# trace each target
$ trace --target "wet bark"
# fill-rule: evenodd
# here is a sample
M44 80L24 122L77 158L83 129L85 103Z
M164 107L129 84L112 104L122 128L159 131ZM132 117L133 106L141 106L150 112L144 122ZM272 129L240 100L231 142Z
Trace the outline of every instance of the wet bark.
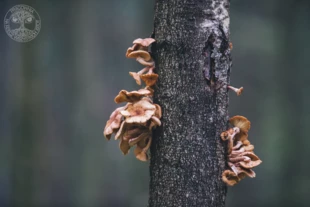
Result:
M155 6L154 32L152 36L156 39L156 43L152 48L152 54L156 63L156 71L159 75L159 79L154 97L154 102L160 104L163 110L162 127L156 130L151 148L150 181L150 188L149 207L191 206L220 207L225 206L226 186L221 180L221 175L225 167L224 143L220 141L220 133L227 128L228 114L228 100L227 87L231 65L231 60L229 44L229 0L206 0L202 1L190 0L157 0Z

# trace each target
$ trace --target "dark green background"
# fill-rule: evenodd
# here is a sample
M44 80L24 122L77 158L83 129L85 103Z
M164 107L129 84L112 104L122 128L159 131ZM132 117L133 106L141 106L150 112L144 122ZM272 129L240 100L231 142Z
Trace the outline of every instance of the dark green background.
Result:
M9 9L18 4L26 4L33 7L41 15L42 25L40 33L34 40L28 43L18 43L10 39L2 28L0 32L0 207L43 207L142 207L147 205L149 176L148 163L137 162L132 152L125 158L118 148L118 143L112 140L108 142L102 135L103 128L111 112L116 106L113 100L120 89L132 90L138 88L127 72L141 70L141 66L133 60L124 58L126 50L136 37L148 37L152 31L154 2L150 0L84 0L42 0L38 1L22 0L1 0L0 5L0 17L3 18ZM310 121L309 104L310 52L310 0L232 0L231 5L231 37L233 44L233 67L231 75L231 85L245 87L244 94L239 97L230 92L230 115L245 115L252 123L249 139L255 146L255 152L264 162L256 168L257 178L253 179L247 178L233 188L228 188L227 207L305 207L310 205L310 149L309 125Z

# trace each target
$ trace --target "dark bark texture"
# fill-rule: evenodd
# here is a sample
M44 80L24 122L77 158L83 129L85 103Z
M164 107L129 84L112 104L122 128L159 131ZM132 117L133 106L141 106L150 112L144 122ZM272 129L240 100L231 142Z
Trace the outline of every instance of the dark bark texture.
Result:
M152 54L156 63L156 71L159 75L159 79L154 97L154 102L160 104L163 110L162 127L156 130L151 148L150 181L150 188L149 207L168 207L172 206L193 207L197 206L210 207L221 207L225 206L226 186L221 180L221 175L225 167L225 149L224 144L220 139L220 133L227 129L228 113L228 97L227 86L231 65L231 60L229 44L229 0L157 0L155 6L154 32L152 36L156 39L156 43L152 48Z

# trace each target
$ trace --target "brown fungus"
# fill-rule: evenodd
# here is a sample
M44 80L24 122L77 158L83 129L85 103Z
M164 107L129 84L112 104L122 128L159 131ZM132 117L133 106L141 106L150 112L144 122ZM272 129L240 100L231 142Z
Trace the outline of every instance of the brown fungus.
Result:
M246 152L253 152L254 148L254 145L253 145L249 144L251 145L246 145L243 147Z
M248 157L250 159L247 163L247 161L241 161L239 162L240 166L244 167L242 168L250 169L255 167L261 164L262 162L259 158L258 156L251 152L245 152L240 155L240 156L244 157Z
M135 124L126 124L128 125L125 132L123 137L127 140L132 139L137 137L142 133L149 130L148 129L147 127Z
M150 67L146 67L144 68L137 73L135 72L129 72L130 76L131 76L135 79L137 84L140 85L141 85L141 80L140 75L141 75L146 72L149 71Z
M129 103L127 108L125 109L127 110L123 110L120 112L125 118L125 122L128 123L145 123L149 120L150 120L153 115L154 115L156 108L155 106L146 99L143 99L134 103Z
M151 60L151 56L150 56L149 52L142 50L138 50L136 51L132 51L129 55L128 53L128 58L139 58L139 57L146 61L150 61Z
M136 144L141 140L144 139L149 138L147 137L151 136L151 132L147 126L145 126L138 124L126 124L128 125L122 139L129 140L129 145L132 146Z
M147 131L142 133L137 137L129 139L129 145L132 146L136 145L139 141L149 138L151 135L150 131Z
M145 66L150 66L148 67L154 66L154 62L151 57L149 53L149 52L142 50L135 50L137 51L133 51L127 54L126 52L126 56L129 58L134 58L141 64Z
M147 61L143 58L141 57L137 57L136 60L141 64L145 66L147 66L151 67L155 65L154 61L153 60Z
M251 178L255 177L255 172L251 169L259 165L262 161L252 152L246 151L245 148L251 145L245 146L241 143L243 142L238 141L233 147L233 151L229 154L228 159L228 165L235 175L239 177L240 180L246 177L250 177ZM226 180L228 179L223 179L224 182L228 181Z
M236 88L232 86L227 86L227 88L232 90L238 95L236 96L240 96L241 95L243 91L243 87L237 88Z
M124 155L128 154L128 153L130 149L129 141L127 140L121 139L119 145L120 150L121 150Z
M156 108L155 113L151 118L151 122L149 126L149 129L157 128L156 127L161 125L161 123L160 119L162 116L162 112L161 108L158 104L154 104L155 108Z
M150 137L146 139L144 139L142 140L137 143L137 147L135 148L134 153L137 159L141 161L147 161L148 159L148 157L147 152L151 144L152 138Z
M112 134L117 132L117 131L120 127L122 121L122 117L123 117L120 113L120 111L125 109L127 108L127 104L126 106L117 108L118 109L114 110L110 116L110 118L107 122L103 132L104 136L109 140L110 140Z
M223 141L229 140L230 139L234 139L235 135L239 133L240 132L239 128L235 127L236 128L231 128L226 131L221 133L221 137Z
M139 100L145 96L148 96L152 94L152 91L145 89L141 89L137 91L133 91L129 92L125 90L121 90L117 96L116 96L114 100L116 103L129 102L135 102Z
M241 141L237 141L235 145L234 145L232 149L235 150L241 149L239 148L242 147L242 142Z
M246 117L242 116L235 116L231 118L230 119L229 121L231 125L240 129L240 131L237 135L236 133L235 139L236 141L240 141L244 143L243 144L245 144L244 142L248 139L248 132L250 128L251 125L249 120Z
M131 58L135 58L140 64L147 66L138 72L128 72L136 81L136 83L140 85L142 79L146 86L144 89L129 92L125 90L121 90L114 100L117 103L127 102L126 107L120 108L113 112L105 128L104 133L107 138L110 139L112 133L116 133L115 138L116 140L120 140L119 147L124 155L128 154L131 147L136 146L134 153L137 159L143 161L147 161L149 158L147 152L150 147L152 140L152 129L161 125L160 119L162 115L162 111L160 106L156 104L153 104L152 97L154 93L153 85L155 85L158 78L158 75L154 73L155 64L148 50L148 48L155 40L151 38L147 38L143 39L139 38L133 41L133 46L128 48L126 52L126 57Z
M132 51L143 50L147 52L148 51L148 47L154 42L155 42L155 39L151 38L147 38L143 39L139 38L133 41L133 46L128 48L126 52L126 57L128 57L130 53L134 52Z
M135 80L138 85L141 85L141 79L139 74L135 72L129 72L130 76L132 76Z
M154 123L154 126L152 126L152 128L155 127L156 126L160 126L161 124L161 123L160 119L155 116L152 116L151 119L152 123Z
M239 175L237 176L241 179L240 180L246 177L254 178L256 175L254 171L250 169L246 169L241 167L234 167L234 170L233 170L236 175Z
M228 165L230 169L223 172L222 177L223 182L227 183L228 185L233 186L241 180L246 177L255 178L255 173L252 169L262 163L258 156L253 153L254 147L248 139L248 132L250 128L250 121L246 118L242 116L234 116L229 120L231 125L233 125L234 128L229 129L221 134L221 139L225 141L229 139L228 148ZM233 130L237 128L239 130Z
M147 86L143 89L149 90L151 92L150 96L153 96L154 94L154 89L153 89L149 86Z
M123 121L120 127L115 136L115 140L122 139L123 136L125 132L126 128L126 122Z
M239 171L238 177L241 179L246 178L244 177L248 177L252 178L256 177L256 173L251 169L240 168L236 168L240 170Z
M138 44L134 44L133 46L128 48L125 55L128 59L129 54L136 50L141 49L139 50L143 49L138 47L140 46ZM147 51L147 48L146 49Z
M151 38L147 38L141 39L143 38L139 38L133 41L133 44L137 44L142 46L147 47L156 41L154 40L156 39Z
M222 174L222 178L223 182L224 182L228 185L230 186L234 186L236 184L240 181L240 179L233 171L229 170L225 170Z
M221 133L221 139L224 141L228 140L228 154L230 154L232 150L235 136L239 133L240 133L240 129L237 127L233 127L235 128L231 128L226 131Z
M144 82L146 86L152 86L156 84L158 77L158 75L154 73L150 73L152 74L146 74L140 75L140 77Z

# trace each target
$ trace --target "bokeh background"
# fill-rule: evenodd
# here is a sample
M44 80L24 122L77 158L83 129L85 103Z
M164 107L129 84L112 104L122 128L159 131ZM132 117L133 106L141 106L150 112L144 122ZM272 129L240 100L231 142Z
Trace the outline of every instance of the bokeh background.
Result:
M21 207L142 207L147 205L149 176L148 163L137 162L132 153L125 157L119 150L117 141L108 142L102 135L103 128L111 112L116 106L113 100L120 89L132 90L138 88L127 72L142 69L134 60L125 59L125 51L136 37L147 37L152 33L154 0L91 0L87 1L79 0L0 0L0 17L3 18L9 9L18 4L26 4L32 6L41 15L42 25L40 34L30 43L18 43L10 39L2 28L0 34L0 207L16 206ZM236 186L228 189L227 206L232 207L305 207L310 205L310 149L309 125L310 121L309 105L310 51L310 0L232 0L231 5L231 39L233 43L233 67L231 77L231 84L238 87L242 85L245 89L243 96L237 97L231 92L229 110L231 115L244 115L252 121L249 139L256 145L256 153L263 160L263 164L256 168L257 178L244 180Z

